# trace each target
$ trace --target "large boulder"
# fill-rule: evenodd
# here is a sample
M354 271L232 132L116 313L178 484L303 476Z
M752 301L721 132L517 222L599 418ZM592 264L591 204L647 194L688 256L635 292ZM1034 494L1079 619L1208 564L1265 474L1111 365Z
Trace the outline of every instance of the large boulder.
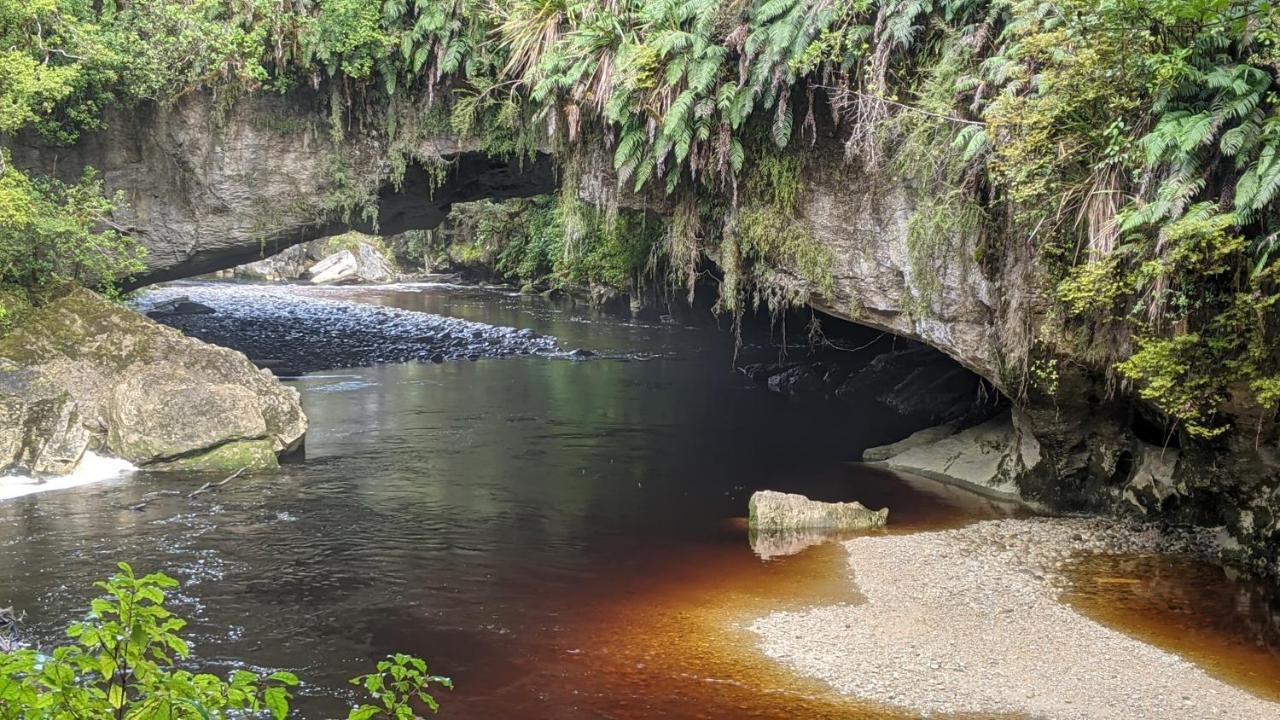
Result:
M378 283L392 281L396 275L391 265L378 250L363 242L358 242L354 248L339 251L319 261L308 272L309 280L315 284L368 283Z
M268 372L257 369L242 353L197 341L86 290L74 290L35 312L0 341L0 474L17 471L41 475L70 473L87 450L101 451L152 469L236 470L274 468L278 456L298 448L308 427L296 390L283 385Z
M274 255L235 267L233 273L234 277L251 280L276 281L295 280L301 278L318 258L312 256L312 242L289 247Z
M749 512L748 523L750 528L763 531L808 530L845 530L883 528L887 522L888 508L872 511L858 502L828 502L814 501L802 495L765 490L753 493L749 501Z

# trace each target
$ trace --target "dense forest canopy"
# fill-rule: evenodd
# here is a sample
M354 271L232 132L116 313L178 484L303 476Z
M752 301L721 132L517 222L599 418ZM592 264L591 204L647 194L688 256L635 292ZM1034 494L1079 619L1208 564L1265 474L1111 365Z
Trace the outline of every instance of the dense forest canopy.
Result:
M930 238L977 237L978 263L993 269L1012 248L1028 248L1035 260L1036 283L1058 308L1045 327L1035 327L1013 386L1052 394L1059 362L1080 362L1133 383L1139 393L1195 436L1214 437L1227 428L1218 411L1232 397L1273 409L1280 398L1276 303L1280 296L1276 201L1280 185L1280 118L1276 93L1280 16L1270 3L1237 0L324 0L0 0L0 134L38 133L49 143L69 143L102 125L104 108L170 103L187 93L206 92L229 104L247 93L282 93L304 85L328 94L335 138L372 119L390 134L439 131L476 137L493 154L518 154L549 147L559 155L566 187L557 224L556 258L534 258L544 266L592 256L593 243L614 242L617 267L599 273L613 280L664 267L690 279L708 248L719 258L724 308L797 303L826 290L829 261L790 220L796 211L808 146L833 131L851 163L902 176L920 195L910 231L927 248ZM0 155L0 282L27 289L65 277L107 284L137 267L137 250L109 219L121 200L105 196L92 172L74 186L25 174ZM646 224L622 242L617 208L584 208L573 189L583 147L604 147L611 155L621 190L665 194L675 209L657 230ZM769 270L787 265L804 282L787 284ZM393 107L415 109L410 126Z

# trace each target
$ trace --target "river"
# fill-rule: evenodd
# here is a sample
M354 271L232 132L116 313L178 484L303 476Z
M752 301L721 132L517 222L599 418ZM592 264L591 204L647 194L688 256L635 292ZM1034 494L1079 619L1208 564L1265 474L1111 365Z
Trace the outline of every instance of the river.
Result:
M304 459L273 476L239 478L190 500L184 493L211 478L133 474L123 479L0 502L0 605L14 604L27 637L46 645L85 608L92 584L121 560L172 574L183 583L172 609L189 619L196 663L206 668L290 669L305 679L297 706L306 719L342 716L355 697L344 682L390 651L417 653L458 686L439 695L443 716L459 718L895 718L895 712L847 700L761 656L746 625L772 608L859 600L842 571L838 544L765 560L751 550L741 519L752 490L768 488L891 507L891 533L917 532L1018 512L988 501L851 462L865 448L901 437L902 423L877 406L785 398L732 373L732 335L700 323L629 323L574 304L473 288L403 286L324 291L330 300L381 305L524 329L557 339L560 349L587 348L598 355L584 361L560 353L316 370L294 380L311 422ZM1083 568L1077 602L1085 613L1183 653L1262 694L1280 695L1280 608L1267 588L1196 563L1156 560L1158 582L1094 582L1132 569L1120 558ZM1194 641L1183 641L1164 618L1197 628ZM1196 592L1208 580L1218 591Z

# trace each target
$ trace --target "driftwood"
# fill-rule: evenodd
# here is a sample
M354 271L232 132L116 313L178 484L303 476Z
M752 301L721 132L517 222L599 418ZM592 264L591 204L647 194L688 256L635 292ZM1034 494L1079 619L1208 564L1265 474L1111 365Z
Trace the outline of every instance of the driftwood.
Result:
M199 488L188 495L188 499L192 499L201 494L210 490L222 487L232 480L244 473L248 468L247 466L241 468L226 478L216 483L208 482L203 485Z

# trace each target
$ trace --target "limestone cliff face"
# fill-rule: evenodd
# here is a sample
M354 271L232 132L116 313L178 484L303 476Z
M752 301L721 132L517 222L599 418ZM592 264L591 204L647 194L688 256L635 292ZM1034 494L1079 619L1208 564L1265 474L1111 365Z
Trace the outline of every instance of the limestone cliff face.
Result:
M1242 408L1233 413L1238 431L1215 443L1177 448L1175 436L1151 427L1149 411L1130 393L1109 383L1102 371L1060 349L1056 391L1050 396L1024 384L1032 336L1053 310L1050 285L1037 276L1030 249L1021 241L1003 240L992 250L971 237L932 238L927 249L915 246L908 228L917 196L912 188L888 174L871 172L841 160L838 149L816 153L808 165L800 216L815 241L831 252L832 291L814 296L811 303L828 313L932 345L979 374L1016 402L1010 417L982 431L940 442L916 470L968 482L966 464L1000 469L987 474L986 489L1017 494L1052 509L1098 511L1222 527L1241 561L1263 572L1280 574L1280 434L1274 419ZM778 268L801 282L795 269Z
M932 238L925 247L913 241L908 225L920 198L903 180L845 161L839 144L809 148L798 220L830 257L831 291L811 297L813 305L834 315L929 344L985 377L994 388L1019 401L1007 424L1007 457L999 461L1002 483L1012 482L1023 496L1052 507L1138 514L1220 526L1241 542L1245 561L1275 572L1280 541L1280 439L1273 419L1240 414L1237 434L1209 447L1164 448L1165 433L1143 431L1145 411L1124 389L1111 386L1099 370L1066 354L1060 359L1056 392L1049 398L1027 391L1028 347L1053 305L1031 259L1034 250L1025 239L995 239L982 248L975 237ZM344 217L334 207L354 186L375 189L381 234L438 225L453 202L544 193L553 189L556 180L550 156L528 162L488 159L467 140L436 136L394 146L376 130L352 129L339 148L328 135L325 102L301 92L291 97L252 97L222 112L205 96L191 96L173 107L111 119L109 130L61 151L18 142L13 157L21 164L74 177L86 164L103 171L108 188L125 190L132 210L125 223L150 251L142 284L236 266L291 245L347 229L375 230L359 217ZM579 169L586 194L613 192L607 153L595 152L599 159ZM645 208L663 213L662 198L643 198ZM394 157L414 158L402 174L395 172ZM803 284L796 267L774 269Z
M351 229L392 234L408 229L435 227L447 214L451 203L549 192L555 185L550 158L542 155L532 160L493 159L476 152L474 143L445 136L420 137L408 147L401 141L393 153L390 142L380 130L355 128L338 145L329 134L324 99L300 91L290 96L255 95L223 108L208 94L194 94L169 107L108 115L106 131L84 136L74 148L50 148L31 136L8 140L16 164L73 180L87 165L101 172L108 191L123 190L130 208L121 223L147 247L146 271L135 280L138 285L196 275L261 259L295 244ZM375 198L379 220L377 228L360 211L344 212L342 206L367 195ZM398 172L392 155L411 158Z

